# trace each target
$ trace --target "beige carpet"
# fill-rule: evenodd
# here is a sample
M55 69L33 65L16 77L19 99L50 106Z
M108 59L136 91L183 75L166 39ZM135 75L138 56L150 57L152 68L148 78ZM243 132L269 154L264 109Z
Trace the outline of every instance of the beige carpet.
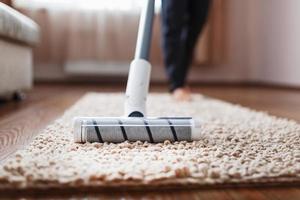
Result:
M270 116L262 112L258 112L236 105L198 95L193 96L193 101L189 103L178 103L173 101L168 94L151 94L148 100L148 111L150 116L191 116L199 118L204 122L202 130L203 137L200 141L188 143L182 142L155 144L138 142L132 143L125 142L120 144L96 143L74 144L71 126L71 119L75 116L119 116L123 114L123 94L102 94L90 93L84 97L51 125L41 132L27 148L19 151L5 162L0 168L0 188L9 187L35 188L40 187L73 187L95 186L100 187L129 186L136 187L151 186L155 187L176 185L195 186L261 184L300 183L300 125L294 121Z

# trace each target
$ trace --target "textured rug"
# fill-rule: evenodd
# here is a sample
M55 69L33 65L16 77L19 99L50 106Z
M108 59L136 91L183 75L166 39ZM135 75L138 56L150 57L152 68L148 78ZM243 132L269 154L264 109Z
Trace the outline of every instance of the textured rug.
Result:
M263 112L258 112L233 104L195 94L192 102L184 103L175 102L168 94L151 94L148 99L148 116L193 116L203 121L201 132L203 138L199 141L171 143L167 141L157 144L152 144L140 141L132 143L126 142L118 144L106 143L93 143L77 144L73 143L72 120L73 116L121 116L123 112L123 95L110 93L106 94L89 93L67 111L64 115L38 134L30 145L14 154L0 166L0 188L8 188L81 187L136 187L201 186L210 186L273 184L300 183L300 124L294 121L275 117Z

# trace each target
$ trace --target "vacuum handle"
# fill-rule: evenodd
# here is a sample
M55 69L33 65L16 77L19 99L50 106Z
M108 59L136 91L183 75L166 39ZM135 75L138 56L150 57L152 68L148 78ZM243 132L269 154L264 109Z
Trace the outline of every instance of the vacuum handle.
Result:
M153 19L154 13L154 6L155 0L146 0L146 4L142 11L140 18L136 48L134 60L131 62L128 77L127 85L126 89L125 110L125 116L134 117L146 117L146 101L149 88L150 77L151 69L151 65L148 61L149 57L150 44L151 40Z
M149 53L151 42L152 30L154 14L154 10L155 0L146 0L146 4L142 11L140 18L139 25L137 41L136 46L135 55L135 59L140 59L149 60Z

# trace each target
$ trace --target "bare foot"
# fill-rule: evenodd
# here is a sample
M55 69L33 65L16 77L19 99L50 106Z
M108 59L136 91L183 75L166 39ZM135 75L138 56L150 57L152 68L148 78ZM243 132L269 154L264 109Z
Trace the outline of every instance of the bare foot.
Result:
M175 100L180 101L191 101L192 97L191 99L191 92L189 88L187 87L180 87L182 88L178 88L174 90L172 94L175 99Z

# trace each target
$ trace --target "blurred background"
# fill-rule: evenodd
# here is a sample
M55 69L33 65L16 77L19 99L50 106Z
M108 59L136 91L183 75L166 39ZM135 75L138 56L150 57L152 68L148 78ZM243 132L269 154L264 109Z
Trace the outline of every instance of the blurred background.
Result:
M27 16L37 23L39 27L39 35L37 41L32 46L33 81L57 81L61 82L76 81L101 81L105 80L114 81L126 80L129 64L133 57L136 40L140 11L143 1L138 0L13 0L6 0L5 3ZM300 48L300 1L296 0L283 1L279 0L266 1L254 0L249 1L229 0L225 1L219 0L214 0L207 25L198 43L192 68L190 72L189 81L193 83L201 83L205 82L214 83L263 83L296 87L300 87L300 58L299 54ZM152 82L167 82L162 62L160 23L160 1L156 0L156 15L154 23L152 47L151 52L151 61L153 65ZM0 36L0 40L6 38Z
M133 58L137 34L139 18L143 2L138 0L1 0L0 13L0 94L31 88L33 83L78 82L113 82L120 83L125 85L130 62ZM228 0L212 0L212 4L208 22L198 42L193 63L188 78L188 83L247 84L256 84L300 88L300 11L300 0L278 0L266 1L254 0L250 1ZM153 83L168 83L162 61L161 40L161 23L160 18L161 0L156 0L156 5L152 45L150 58L153 68L151 78Z

